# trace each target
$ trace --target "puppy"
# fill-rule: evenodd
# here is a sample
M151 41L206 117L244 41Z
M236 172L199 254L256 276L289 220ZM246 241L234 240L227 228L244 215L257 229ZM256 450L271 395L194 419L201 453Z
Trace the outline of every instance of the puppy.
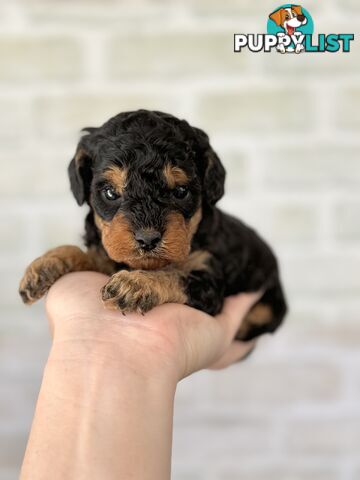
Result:
M275 22L277 26L282 27L285 33L278 35L290 35L288 36L296 35L297 28L306 24L308 19L303 14L301 6L292 5L288 8L281 8L269 15L269 18ZM304 46L300 44L296 45L295 53L299 53L304 50ZM278 50L282 53L285 53L285 46L281 44L278 46Z
M224 193L225 171L206 134L201 130L171 115L155 111L140 110L118 114L100 127L86 129L68 169L72 191L79 205L87 203L90 209L85 222L85 238L86 252L75 246L63 246L51 250L30 264L20 284L20 294L24 302L30 304L42 297L57 279L68 272L91 270L109 274L110 278L101 293L105 306L125 313L135 311L144 313L158 305L171 302L189 305L213 315L221 310L225 296L241 292L264 291L261 300L248 314L237 335L237 339L248 340L267 332L273 332L281 323L286 312L286 305L279 277L277 262L271 250L255 232L240 221L220 211L214 206Z

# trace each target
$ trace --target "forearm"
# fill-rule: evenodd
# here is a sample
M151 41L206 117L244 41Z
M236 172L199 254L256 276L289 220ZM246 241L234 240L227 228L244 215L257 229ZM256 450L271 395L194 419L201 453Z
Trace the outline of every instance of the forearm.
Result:
M170 476L173 406L176 383L171 379L158 376L143 375L136 366L128 364L116 355L94 353L90 344L84 347L84 352L53 347L45 371L29 441L22 469L21 480L62 479L102 479L168 480Z

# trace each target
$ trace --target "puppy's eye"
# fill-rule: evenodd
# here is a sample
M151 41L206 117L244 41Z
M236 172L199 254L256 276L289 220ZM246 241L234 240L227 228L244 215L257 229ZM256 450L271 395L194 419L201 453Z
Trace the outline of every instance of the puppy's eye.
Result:
M188 195L189 191L187 187L183 186L178 186L172 192L174 197L178 199L183 199Z
M105 187L101 192L103 196L106 200L113 201L117 200L120 197L112 187Z

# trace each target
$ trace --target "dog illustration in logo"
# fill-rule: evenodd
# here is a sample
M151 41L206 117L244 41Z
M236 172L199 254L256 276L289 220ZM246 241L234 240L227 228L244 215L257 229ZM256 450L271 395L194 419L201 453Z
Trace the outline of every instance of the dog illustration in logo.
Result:
M278 36L284 36L286 35L291 36L296 35L297 28L306 24L307 20L306 16L303 14L302 7L297 5L292 5L287 8L280 8L271 14L270 13L269 18L275 22L277 26L279 26L286 32L278 34ZM295 49L295 53L299 53L304 49L304 45L298 44ZM281 53L285 53L286 51L284 44L279 44L277 48ZM291 52L291 49L287 50Z

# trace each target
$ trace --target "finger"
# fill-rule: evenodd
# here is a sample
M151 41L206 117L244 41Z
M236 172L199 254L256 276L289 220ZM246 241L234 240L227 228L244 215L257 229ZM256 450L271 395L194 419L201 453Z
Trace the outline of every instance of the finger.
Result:
M261 298L263 292L257 292L253 293L243 293L235 296L227 297L225 300L223 308L220 314L215 317L222 323L230 342L234 338L244 318L253 305Z
M256 344L256 341L245 342L237 341L233 341L229 347L223 355L214 363L208 368L216 370L225 368L236 362L237 362L244 358L252 351Z

